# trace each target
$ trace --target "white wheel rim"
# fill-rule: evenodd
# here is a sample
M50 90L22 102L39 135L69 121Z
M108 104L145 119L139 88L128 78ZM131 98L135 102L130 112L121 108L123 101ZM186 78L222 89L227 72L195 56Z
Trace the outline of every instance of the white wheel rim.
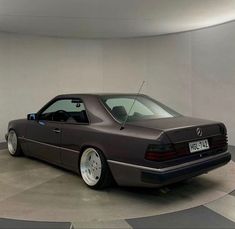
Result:
M102 167L102 165L100 157L98 153L95 149L91 148L88 148L83 152L80 163L80 168L81 174L83 179L87 185L92 186L96 185L100 179L101 175Z
M14 155L17 149L17 137L15 131L11 130L8 135L8 149L10 153L10 154Z

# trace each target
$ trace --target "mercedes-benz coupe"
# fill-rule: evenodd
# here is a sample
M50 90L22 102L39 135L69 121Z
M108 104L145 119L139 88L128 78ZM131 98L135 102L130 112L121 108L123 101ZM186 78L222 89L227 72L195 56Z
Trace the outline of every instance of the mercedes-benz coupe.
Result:
M227 134L224 123L183 116L159 102L145 95L127 94L68 94L55 97L36 113L30 114L24 119L11 121L8 126L8 132L6 136L9 151L12 156L24 155L40 159L73 171L80 174L85 183L91 188L100 189L111 185L114 180L118 185L129 186L158 187L190 178L207 172L224 165L230 161L231 156L227 149Z

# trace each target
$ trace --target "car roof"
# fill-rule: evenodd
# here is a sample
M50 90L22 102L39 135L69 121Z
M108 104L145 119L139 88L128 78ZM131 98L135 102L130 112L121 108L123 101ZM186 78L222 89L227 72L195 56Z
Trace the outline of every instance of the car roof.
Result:
M58 98L75 98L88 97L92 97L109 96L136 96L136 94L134 93L81 93L79 94L62 94L55 97ZM141 94L139 95L145 96L147 95Z

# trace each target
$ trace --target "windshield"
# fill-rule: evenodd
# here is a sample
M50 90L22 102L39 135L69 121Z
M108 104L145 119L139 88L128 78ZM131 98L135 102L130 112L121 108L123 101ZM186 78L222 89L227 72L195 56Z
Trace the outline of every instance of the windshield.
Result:
M154 100L146 96L140 95L137 98L134 104L134 106L133 104L135 97L135 95L116 95L112 96L108 95L110 96L101 96L101 99L106 108L107 108L114 117L116 119L120 122L123 122L126 118L129 112L129 114L127 122L150 119L171 118L180 116L180 114L171 109L157 101ZM132 104L133 105L132 110L131 108Z

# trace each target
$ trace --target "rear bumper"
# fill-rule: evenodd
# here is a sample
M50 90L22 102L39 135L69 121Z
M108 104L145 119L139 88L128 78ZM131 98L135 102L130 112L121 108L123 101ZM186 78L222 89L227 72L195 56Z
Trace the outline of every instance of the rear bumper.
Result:
M162 186L180 181L189 178L203 174L222 166L229 162L231 159L231 155L229 152L225 152L218 155L214 155L206 158L202 158L197 160L174 166L159 169L157 168L153 168L136 165L120 162L108 160L110 168L115 179L119 185L132 186L153 187L157 187Z

